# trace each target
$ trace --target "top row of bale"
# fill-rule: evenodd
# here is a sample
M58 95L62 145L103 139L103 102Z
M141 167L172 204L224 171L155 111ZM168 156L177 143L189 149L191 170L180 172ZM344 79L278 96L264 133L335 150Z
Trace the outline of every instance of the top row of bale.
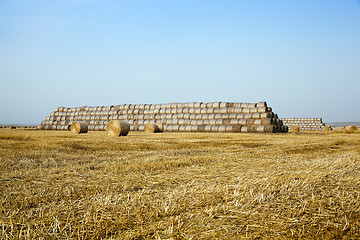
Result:
M157 104L124 104L120 105L102 106L87 106L71 108L65 107L59 107L55 109L55 112L68 112L91 111L112 111L117 110L140 109L145 110L152 109L163 109L168 108L172 109L177 108L233 108L231 107L238 108L256 108L267 107L267 102L249 103L242 103L220 102L211 102L207 103L199 102L190 102L188 103L179 103Z

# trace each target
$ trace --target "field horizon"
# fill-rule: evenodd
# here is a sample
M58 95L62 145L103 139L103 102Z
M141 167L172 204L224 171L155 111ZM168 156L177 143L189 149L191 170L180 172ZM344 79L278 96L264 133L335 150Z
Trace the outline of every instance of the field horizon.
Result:
M130 132L127 137L110 138L102 131L76 135L68 131L28 131L0 129L0 239L64 238L99 239L255 239L263 238L280 239L296 238L307 239L360 238L360 133L348 134L338 132L311 132L268 134L244 133L168 133L146 134L142 132Z

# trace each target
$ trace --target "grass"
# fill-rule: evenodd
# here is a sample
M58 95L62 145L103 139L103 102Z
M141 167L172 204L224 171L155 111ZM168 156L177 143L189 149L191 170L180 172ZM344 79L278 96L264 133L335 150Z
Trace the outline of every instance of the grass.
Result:
M219 239L259 239L268 238L283 239L294 238L308 239L312 238L331 239L341 238L360 239L360 134L326 133L253 134L223 133L178 133L146 134L142 132L130 132L127 137L109 138L103 131L77 135L63 131L27 131L0 129L0 239L7 239Z

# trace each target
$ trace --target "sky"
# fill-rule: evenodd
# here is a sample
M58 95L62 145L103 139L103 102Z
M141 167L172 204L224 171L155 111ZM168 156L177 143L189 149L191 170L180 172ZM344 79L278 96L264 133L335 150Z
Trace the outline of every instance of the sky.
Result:
M322 117L324 122L360 121L360 0L152 0L123 1L119 0L0 0L0 124L38 124L57 107L104 106L123 104L150 104L180 102L254 102L265 101L279 117Z

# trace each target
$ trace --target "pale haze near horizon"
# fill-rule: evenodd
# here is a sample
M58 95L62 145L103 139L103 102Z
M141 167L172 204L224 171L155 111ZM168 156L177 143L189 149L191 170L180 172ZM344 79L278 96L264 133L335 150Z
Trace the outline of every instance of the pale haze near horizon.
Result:
M300 0L290 1L286 0L172 1L99 1L95 0L49 1L0 0L0 124L38 124L58 106L69 107L148 103L192 102L199 101L257 102L266 101L280 117L322 117L324 122L351 121L360 121L360 1L356 0Z

